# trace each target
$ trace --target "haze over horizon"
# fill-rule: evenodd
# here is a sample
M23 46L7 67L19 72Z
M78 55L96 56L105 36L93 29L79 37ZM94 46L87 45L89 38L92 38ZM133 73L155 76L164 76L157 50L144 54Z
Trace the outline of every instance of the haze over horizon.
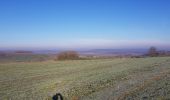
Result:
M114 49L125 48L147 48L153 46L163 49L170 49L170 0L49 0L1 0L0 3L0 49L58 49L81 49L110 48Z

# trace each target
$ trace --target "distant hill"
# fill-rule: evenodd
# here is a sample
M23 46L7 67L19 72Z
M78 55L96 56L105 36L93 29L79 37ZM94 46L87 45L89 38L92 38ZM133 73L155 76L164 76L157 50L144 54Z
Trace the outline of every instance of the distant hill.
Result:
M104 56L110 56L125 55L141 55L146 53L147 51L147 49L93 49L89 50L73 50L79 52L80 55L89 55ZM62 51L65 51L63 50L38 50L33 52L36 54L56 54Z
M147 49L92 49L90 50L74 50L78 52L79 52L80 55L89 55L104 56L110 56L125 55L141 55L146 53L147 51ZM34 53L39 54L56 54L62 51L63 50L40 50L38 51L34 51Z
M80 55L84 55L84 56L88 55L101 56L112 56L127 55L135 55L133 56L143 55L147 53L148 51L148 49L90 49L88 50L71 50L73 51L77 51ZM10 54L8 53L12 54L10 53L14 54L12 53L23 54L51 54L49 55L57 54L62 51L66 51L64 50L59 50L56 49L52 50L35 50L29 51L25 50L11 51L13 50L7 51L0 51L1 54L5 53ZM159 51L164 51L163 49ZM166 51L170 51L170 50L165 50L165 51Z
M107 56L111 56L126 55L142 55L146 53L147 53L147 49L95 49L91 50L85 51L80 51L79 50L80 54L85 55L92 55Z

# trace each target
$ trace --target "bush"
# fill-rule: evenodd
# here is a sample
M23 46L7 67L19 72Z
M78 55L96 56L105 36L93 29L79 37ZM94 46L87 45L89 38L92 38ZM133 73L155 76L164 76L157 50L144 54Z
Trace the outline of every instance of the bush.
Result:
M57 60L74 60L79 59L79 54L75 51L67 51L63 52L60 52L57 56Z

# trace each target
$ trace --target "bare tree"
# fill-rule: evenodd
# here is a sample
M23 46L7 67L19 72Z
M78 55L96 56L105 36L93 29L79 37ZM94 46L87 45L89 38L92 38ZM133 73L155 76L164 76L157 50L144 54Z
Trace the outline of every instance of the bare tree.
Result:
M151 57L155 57L159 55L157 50L156 47L150 47L148 53L149 56Z

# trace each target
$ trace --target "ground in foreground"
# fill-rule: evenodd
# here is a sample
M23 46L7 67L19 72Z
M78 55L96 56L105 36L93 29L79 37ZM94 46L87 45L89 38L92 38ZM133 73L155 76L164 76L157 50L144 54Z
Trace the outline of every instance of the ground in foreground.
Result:
M64 61L60 61L32 62L26 63L22 62L12 63L0 63L0 99L3 100L7 99L18 100L44 100L51 99L55 93L60 93L64 96L64 100L109 100L118 99L116 100L133 99L170 99L170 57L159 57L155 58L133 58L111 59L82 60Z

